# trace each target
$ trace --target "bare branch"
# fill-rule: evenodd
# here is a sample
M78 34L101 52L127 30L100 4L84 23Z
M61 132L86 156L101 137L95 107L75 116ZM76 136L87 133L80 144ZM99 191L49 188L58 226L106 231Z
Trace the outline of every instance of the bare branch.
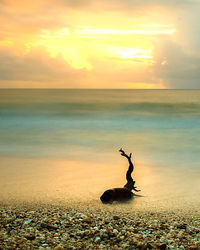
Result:
M130 190L132 190L132 189L137 192L141 190L137 190L135 186L135 182L132 177L131 174L133 171L134 167L132 161L131 162L132 153L131 153L128 155L126 154L122 148L119 150L121 153L121 155L127 158L129 163L129 167L127 172L126 174L126 178L127 182L125 186L123 186Z
M130 153L130 156L127 155L122 148L118 151L122 153L120 154L128 159L132 159L131 158L132 153Z

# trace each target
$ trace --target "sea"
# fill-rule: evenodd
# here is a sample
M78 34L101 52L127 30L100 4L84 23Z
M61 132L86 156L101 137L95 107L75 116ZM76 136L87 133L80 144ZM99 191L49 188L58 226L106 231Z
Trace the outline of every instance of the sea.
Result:
M181 208L200 205L200 90L133 90L57 89L0 89L0 201L7 201L11 200L22 201L32 200L39 201L55 201L63 202L72 200L100 202L99 197L107 189L124 186L126 182L126 172L128 168L128 161L118 152L121 147L128 155L131 151L134 168L132 175L137 187L141 191L137 193L141 197L135 197L131 202L131 206L142 207L147 206L151 208L160 207L177 207Z

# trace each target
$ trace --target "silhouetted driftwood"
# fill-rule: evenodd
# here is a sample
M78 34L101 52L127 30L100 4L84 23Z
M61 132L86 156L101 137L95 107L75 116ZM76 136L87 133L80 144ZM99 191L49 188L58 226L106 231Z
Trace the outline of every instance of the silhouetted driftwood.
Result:
M131 162L132 153L129 154L131 155L128 155L124 152L122 148L119 150L121 153L121 155L128 159L129 165L128 172L127 170L126 177L127 183L125 184L123 188L115 188L107 190L106 190L100 198L103 203L111 203L114 201L126 201L131 199L134 195L135 194L131 191L133 190L137 192L139 192L135 186L135 182L132 177L131 175L133 171L134 167L132 161Z
M130 190L130 191L133 190L137 192L142 191L140 190L135 189L138 188L133 185L135 185L135 181L132 178L131 173L132 173L134 168L133 164L131 160L132 153L130 153L129 157L122 149L118 150L121 152L121 155L127 158L129 163L129 167L127 173L126 172L126 177L127 183L123 186L126 188Z

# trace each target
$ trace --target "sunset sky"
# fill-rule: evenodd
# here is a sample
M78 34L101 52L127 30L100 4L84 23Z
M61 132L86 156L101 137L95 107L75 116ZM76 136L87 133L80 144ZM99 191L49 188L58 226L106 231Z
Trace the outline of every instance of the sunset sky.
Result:
M149 0L145 1L131 0L46 0L0 0L0 88L117 88L144 89L177 88L200 88L200 20L199 16L200 6L200 0Z

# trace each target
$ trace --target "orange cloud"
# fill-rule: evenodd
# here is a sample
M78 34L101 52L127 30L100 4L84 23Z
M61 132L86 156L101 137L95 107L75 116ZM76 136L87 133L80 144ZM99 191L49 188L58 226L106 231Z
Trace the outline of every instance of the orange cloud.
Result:
M160 88L172 86L169 82L173 82L166 75L172 77L176 75L173 71L179 70L173 66L173 61L170 52L176 53L171 46L168 54L166 43L162 51L156 52L166 38L183 50L183 54L187 56L186 47L190 49L185 39L187 32L183 29L177 16L182 12L187 17L186 6L190 7L184 0L182 3L183 11L179 12L176 1L166 1L152 0L147 3L135 1L121 0L112 1L70 0L38 0L30 2L23 0L16 1L12 0L0 1L1 12L0 19L0 87L13 86L15 81L15 86L21 85L19 81L23 81L23 86L29 87L40 86L50 87L125 88ZM199 56L190 56L186 58L190 61L188 67L194 68L193 57L198 64ZM161 63L162 67L158 66L160 62L158 53L163 56ZM185 69L184 65L180 62L181 69ZM176 62L182 59L177 57Z
M85 72L84 70L74 70L63 58L61 54L55 58L51 58L45 48L34 48L24 55L18 55L7 49L0 49L0 62L1 60L0 69L0 85L3 87L10 87L17 84L13 83L15 82L20 83L24 87L34 87L38 86L43 87L48 87L48 85L54 87L58 86L59 87L70 87L77 86L81 79L84 78ZM36 85L32 84L35 83Z

